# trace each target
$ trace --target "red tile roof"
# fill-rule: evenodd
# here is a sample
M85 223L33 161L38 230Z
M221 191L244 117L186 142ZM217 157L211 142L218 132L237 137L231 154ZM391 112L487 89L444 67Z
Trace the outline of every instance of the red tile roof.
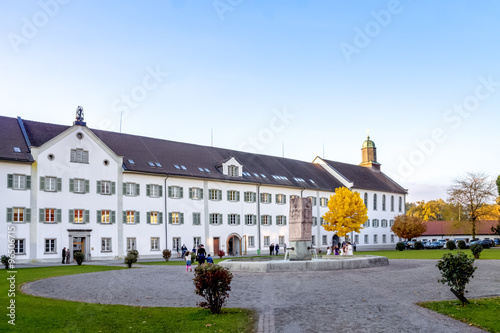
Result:
M459 222L457 221L429 221L424 223L427 225L427 231L421 236L456 235L466 235L471 234L471 229L472 227L470 223L466 221ZM476 221L476 235L493 235L491 229L492 225L496 227L499 221L495 220L486 220L482 221Z

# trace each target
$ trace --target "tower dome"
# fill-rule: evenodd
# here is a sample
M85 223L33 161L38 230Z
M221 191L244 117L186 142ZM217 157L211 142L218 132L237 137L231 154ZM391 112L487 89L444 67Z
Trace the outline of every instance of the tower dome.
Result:
M366 142L365 140L362 146L362 148L376 148L375 144L371 139L370 141L370 137L368 135Z
M380 163L377 162L376 149L375 143L372 140L371 141L369 135L366 140L364 142L361 149L362 153L362 161L359 166L369 167L374 171L380 171Z

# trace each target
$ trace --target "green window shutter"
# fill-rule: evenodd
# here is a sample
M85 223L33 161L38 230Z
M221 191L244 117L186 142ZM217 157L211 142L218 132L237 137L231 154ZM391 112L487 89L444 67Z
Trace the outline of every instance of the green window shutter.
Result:
M203 199L203 189L199 189L200 196L198 197L201 199Z
M39 211L39 222L41 222L41 223L45 222L45 210L42 208L40 208Z
M172 224L172 213L170 213L172 212L168 213L168 217L169 219L168 223L171 224Z
M236 217L236 224L239 225L240 225L240 217L239 213Z
M85 193L89 193L89 180L85 180Z
M223 223L223 215L222 214L218 214L219 216L221 226Z
M278 194L275 194L275 202L278 203Z
M6 222L13 222L13 208L7 208L7 211Z
M115 223L116 221L116 216L115 211L111 211L110 214L111 212L111 223Z
M227 192L227 201L230 201L230 196L231 198L230 194L231 192L229 189Z
M283 216L283 224L286 225L287 223L287 217L285 216Z
M9 174L7 175L8 179L7 184L7 188L12 188L13 186L13 174Z
M135 195L138 196L140 195L140 184L136 184L136 190Z
M159 224L163 224L163 214L162 212L158 212L158 222Z
M231 214L227 214L227 218L228 224L229 226L231 219L230 218Z
M31 222L31 208L26 208L25 211L25 222Z
M268 217L268 224L271 225L272 225L272 217L270 214Z
M180 224L184 224L184 213L179 213L180 217Z
M257 219L256 220L257 216L255 215L252 216L252 221L253 225L256 225Z
M255 202L256 202L256 194L254 191L252 194L252 201Z
M26 189L31 189L31 176L27 175L26 178Z
M135 223L138 224L140 223L140 213L139 211L135 211Z
M111 193L114 195L116 192L116 182L111 182Z
M260 195L260 202L263 202L264 197L262 192Z
M127 221L127 211L122 211L122 223L126 223Z
M222 200L222 190L217 190L217 194L218 192L217 196L217 200L220 200L218 201Z
M45 183L45 177L40 177L40 190L43 190L41 191L45 190L45 185L44 187Z
M261 215L260 220L260 224L263 225L263 219L264 215Z
M70 179L69 182L69 190L70 192L74 192L74 179Z
M286 204L286 195L281 196L283 197L283 204Z
M183 198L183 187L180 187L180 198Z
M62 180L61 178L57 178L57 191L60 192L62 191Z
M168 186L168 197L171 198L172 196L172 186Z
M96 184L96 192L97 194L101 194L101 181L97 181Z
M151 212L147 212L147 224L150 224L151 222Z
M122 188L122 195L126 195L126 189L127 183L123 183Z
M56 222L59 223L62 221L62 210L60 209L56 209Z
M240 199L240 191L237 191L236 194L236 201L238 201L239 203Z
M213 214L209 214L209 224L214 224L212 223L213 219Z
M268 203L272 203L272 196L269 192L268 197Z
M69 223L73 223L74 221L74 210L70 210L72 209L68 210L68 221Z
M163 186L161 185L159 185L159 197L162 197L163 195Z
M189 188L189 199L192 199L193 197L193 189L191 188Z
M146 186L146 194L149 198L150 196L150 186L148 183Z
M84 213L84 223L89 223L90 219L89 214L90 216L89 211L90 210L85 210Z
M96 217L97 223L101 223L101 218L102 212L103 211L99 210L98 209Z

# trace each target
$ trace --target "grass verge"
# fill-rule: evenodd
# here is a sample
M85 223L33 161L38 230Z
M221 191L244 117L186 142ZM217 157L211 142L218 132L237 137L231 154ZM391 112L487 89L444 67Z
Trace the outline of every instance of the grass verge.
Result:
M4 313L0 326L0 331L39 332L149 332L154 331L169 332L252 332L256 315L250 310L225 308L222 315L212 315L209 310L198 308L139 307L119 305L109 305L85 303L51 299L22 294L18 288L24 283L44 278L57 276L124 269L119 267L95 266L88 265L76 266L66 266L17 269L15 276L17 289L14 297L8 297L9 286L7 270L2 270L0 282L0 303L7 314L7 307L11 299L15 299L15 327L8 323L9 318Z
M498 319L498 315L500 312L500 297L493 297L493 298L471 299L469 305L463 307L460 301L447 301L429 302L417 303L421 306L442 314L488 331L489 332L500 332L500 322Z
M353 253L356 255L373 255L384 256L390 259L441 259L445 253L451 253L455 254L459 251L461 251L472 257L472 253L469 249L459 250L455 250L451 251L446 249L429 249L425 250L409 250L399 251L395 250L377 251L358 251ZM490 249L484 249L481 253L479 260L500 260L500 249L496 248L492 248Z

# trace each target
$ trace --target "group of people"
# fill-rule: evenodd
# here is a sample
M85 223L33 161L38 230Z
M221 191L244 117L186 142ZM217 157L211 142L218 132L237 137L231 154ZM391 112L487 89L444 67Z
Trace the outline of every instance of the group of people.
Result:
M210 254L207 255L206 251L203 244L202 244L198 246L198 249L195 248L197 247L193 247L192 251L188 251L187 247L184 244L182 247L182 256L183 256L186 263L186 272L192 272L192 258L191 253L195 253L196 255L196 260L200 265L205 263L205 262L209 264L213 264L214 262Z
M69 248L67 250L65 246L62 251L62 264L70 264L70 260L71 252Z
M270 255L279 255L279 250L280 248L278 243L276 244L272 243L269 247L270 253ZM286 249L286 243L284 246L284 249Z
M334 256L335 255L353 255L353 245L348 241L349 242L344 242L340 245L335 245L331 247L327 247L327 255L331 255L333 251Z

